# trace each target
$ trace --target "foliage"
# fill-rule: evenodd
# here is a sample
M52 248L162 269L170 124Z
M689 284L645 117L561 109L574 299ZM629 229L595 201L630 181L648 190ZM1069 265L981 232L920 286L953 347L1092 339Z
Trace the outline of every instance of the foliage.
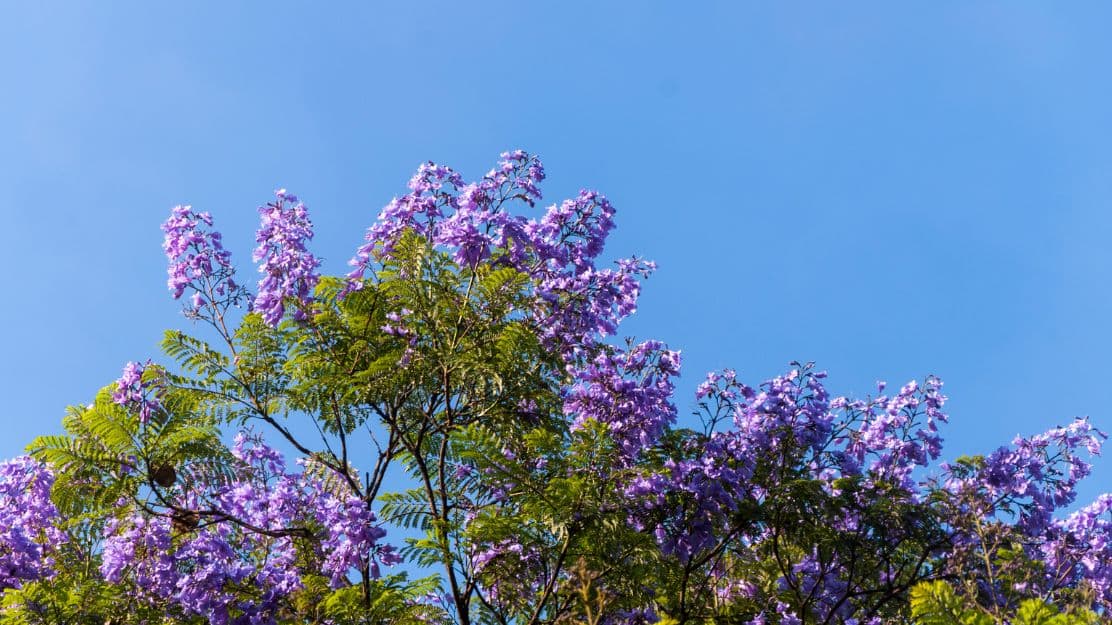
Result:
M1093 625L1100 622L1099 616L1093 612L1084 608L1073 611L1066 611L1039 599L1026 599L1020 602L1012 614L989 609L958 595L950 585L942 581L921 583L912 589L910 597L911 613L917 624L924 625L991 625L1002 622L1014 625Z

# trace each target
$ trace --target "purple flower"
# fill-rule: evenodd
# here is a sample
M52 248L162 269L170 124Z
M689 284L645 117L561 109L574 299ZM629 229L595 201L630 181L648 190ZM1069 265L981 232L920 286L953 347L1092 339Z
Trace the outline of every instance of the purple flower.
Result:
M161 225L165 235L163 247L168 260L168 286L174 299L179 299L188 288L194 291L187 314L200 315L202 307L211 302L225 306L237 304L246 296L246 291L235 282L229 251L223 249L221 233L211 229L213 222L211 216L205 212L194 212L190 206L177 206L172 209L170 217Z
M277 200L260 208L261 224L256 236L257 247L252 255L255 262L262 261L258 271L263 275L258 284L258 293L253 304L253 309L261 313L267 325L276 326L284 316L288 299L295 299L294 316L299 321L307 318L307 309L313 300L312 291L321 277L316 271L321 261L306 249L306 242L313 238L313 229L305 206L294 196L281 189L275 192Z
M1096 595L1097 605L1106 611L1112 609L1112 494L1103 494L1093 503L1075 512L1064 519L1055 521L1049 531L1050 539L1042 547L1042 554L1051 584L1055 586L1078 587L1088 586Z
M536 544L523 544L518 538L506 538L481 547L471 558L471 567L476 576L480 580L489 599L496 604L504 607L521 606L535 597L545 583L546 571L543 552Z
M25 455L0 463L0 595L4 589L21 587L23 583L54 576L54 549L67 541L66 535L58 528L59 514L50 497L54 476L47 466Z
M148 360L146 364L135 362L128 362L125 366L122 374L116 383L116 389L113 393L112 398L114 403L137 412L141 423L148 423L153 412L162 408L161 399L163 386L157 374L152 378L144 381L144 375L148 370L152 370L152 363Z
M573 429L581 427L590 419L607 425L628 460L632 461L644 451L654 446L669 425L675 421L676 408L672 403L674 388L672 377L679 374L680 352L666 350L659 341L646 341L624 352L601 353L581 368L574 370L574 383L568 391L563 410L572 420Z
M282 600L301 587L303 575L319 572L329 576L335 587L344 586L351 570L368 568L374 575L380 565L394 565L400 560L392 547L381 542L386 532L375 523L375 516L363 500L331 489L305 461L301 473L288 473L282 454L251 433L238 434L230 451L238 464L234 481L212 485L203 481L180 482L171 488L176 507L153 516L137 512L107 524L100 571L108 582L131 581L137 598L149 602L167 602L189 615L198 615L217 625L239 623L232 615L240 613L259 625L273 625L283 606ZM314 546L310 554L300 552L293 536L303 536ZM303 562L320 562L316 569L303 569ZM306 534L306 527L321 527L319 534ZM254 592L238 592L248 585Z

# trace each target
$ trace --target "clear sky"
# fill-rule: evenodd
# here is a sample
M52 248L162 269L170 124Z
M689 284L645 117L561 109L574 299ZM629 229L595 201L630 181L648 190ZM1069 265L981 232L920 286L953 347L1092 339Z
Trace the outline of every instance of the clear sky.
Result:
M1112 431L1109 393L1112 304L1112 81L1111 5L1106 3L962 2L719 3L561 2L230 3L4 3L0 9L0 218L0 390L0 457L16 455L35 434L56 430L65 405L89 401L96 389L116 378L124 362L155 356L163 328L188 326L167 294L159 225L173 205L184 202L212 212L236 258L248 263L258 207L283 185L308 202L317 230L314 250L338 273L383 204L399 193L418 162L431 158L477 178L507 149L522 148L542 156L549 174L545 200L557 201L586 186L601 189L619 209L611 255L641 254L660 263L627 332L665 340L686 355L681 411L704 371L731 365L749 382L782 372L792 359L817 361L838 393L865 394L879 378L894 384L933 373L945 378L952 422L947 436L950 455L983 450L1085 414ZM1112 488L1112 460L1103 460L1083 491L1083 499Z

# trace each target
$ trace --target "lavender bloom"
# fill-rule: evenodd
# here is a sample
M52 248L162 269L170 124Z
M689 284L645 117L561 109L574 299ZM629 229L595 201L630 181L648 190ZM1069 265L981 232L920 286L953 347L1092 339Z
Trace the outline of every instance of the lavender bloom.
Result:
M539 592L544 584L546 575L543 555L535 546L523 544L518 539L503 539L480 549L471 557L471 566L476 575L483 583L487 595L493 603L506 607L520 607Z
M298 320L306 320L306 308L313 302L312 291L321 277L316 271L321 261L306 249L306 242L312 239L313 232L306 208L295 196L281 189L276 192L276 201L260 208L261 224L256 237L258 245L253 254L253 261L263 261L258 270L264 277L258 282L258 293L253 304L253 309L260 312L268 326L276 326L284 315L287 297L297 301L293 316Z
M797 616L795 612L791 610L790 606L782 602L777 602L776 609L777 613L779 616L779 625L802 625L802 620Z
M803 597L808 597L810 610L818 622L832 622L835 615L844 621L852 611L853 604L842 600L851 590L842 577L851 577L850 573L836 560L820 558L816 548L794 565L788 575L780 580L781 587Z
M687 439L684 448L663 458L659 470L641 469L623 483L631 527L652 534L663 554L676 558L682 565L694 562L737 531L741 552L758 560L769 526L747 521L763 504L784 496L782 480L817 480L830 498L839 497L839 478L848 477L858 483L858 505L839 508L843 515L817 521L852 535L872 522L861 515L876 491L885 498L915 502L922 485L909 477L911 467L921 466L938 454L940 444L935 423L946 421L939 381L929 377L924 385L907 384L897 397L862 401L831 399L824 385L825 374L805 365L751 388L741 382L733 370L710 373L695 393L706 413L705 434ZM799 605L784 608L774 622L792 622L813 616L817 622L848 619L857 609L856 602L843 600L862 589L846 584L851 576L835 557L814 553L788 565L781 582L782 591L801 599ZM757 587L736 584L744 580L711 570L717 595L722 603L745 598L760 600ZM885 534L896 545L904 535L887 527ZM757 623L771 616L758 616Z
M1076 484L1090 473L1091 465L1081 457L1081 449L1093 456L1099 452L1105 434L1096 429L1085 419L1078 419L1066 427L1059 427L1029 438L1017 437L1011 447L1001 447L986 457L973 474L959 467L948 466L944 475L945 487L956 497L987 518L1015 518L1016 529L1028 537L1042 536L1051 525L1054 512L1070 504L1076 499Z
M410 193L391 201L379 215L378 222L367 230L364 243L349 262L353 269L349 274L348 291L360 288L362 279L377 260L390 256L403 232L410 231L438 245L453 249L453 258L463 266L472 266L488 258L494 245L510 249L516 262L524 257L529 238L526 232L526 220L507 213L503 208L510 200L519 200L531 207L541 196L539 184L545 177L543 166L537 158L519 150L502 154L499 165L476 183L465 184L461 175L450 168L428 162L421 165L409 184Z
M129 574L141 592L150 597L163 597L171 595L175 585L176 573L172 556L169 523L167 519L149 519L136 515L125 525L116 520L110 520L105 529L106 538L101 556L101 573L109 583L119 583Z
M325 528L326 533L321 545L326 556L321 571L329 576L333 587L341 587L351 569L369 565L373 577L379 577L379 562L391 566L401 560L389 545L378 546L378 541L386 535L386 531L374 524L376 517L363 500L353 497L343 498L332 495L321 495L315 511L316 520Z
M349 263L352 267L345 293L360 288L363 278L377 263L389 261L402 234L408 231L426 240L430 245L446 250L463 269L481 262L512 267L534 279L531 316L544 344L570 362L597 354L605 337L615 335L620 321L635 311L641 279L650 275L656 265L636 258L618 261L616 269L596 268L596 262L613 227L614 206L598 192L584 190L575 198L550 207L540 219L526 219L507 210L516 201L532 208L541 197L540 184L546 176L539 159L520 150L502 154L498 166L477 182L467 184L455 170L431 162L422 164L410 183L410 193L391 201L365 235L365 241Z
M1051 538L1041 548L1050 587L1086 587L1094 593L1097 605L1106 612L1112 610L1112 494L1103 494L1093 503L1073 513L1063 520L1054 521L1050 534Z
M444 215L444 206L454 206L453 196L446 189L457 190L465 185L461 176L449 168L428 162L421 165L409 183L410 193L400 198L395 198L381 211L377 223L369 228L365 235L365 244L360 247L348 264L354 268L349 274L349 290L359 289L362 278L372 265L376 254L389 255L393 250L402 233L409 230L419 235L428 237L437 220Z
M254 435L242 433L237 435L231 454L240 463L236 481L218 486L201 484L198 491L176 484L172 491L178 506L188 510L214 510L203 514L169 510L155 517L136 513L106 526L101 572L108 582L132 581L139 600L167 603L189 615L198 615L217 625L245 623L274 625L286 598L301 587L302 563L307 561L293 538L302 534L315 545L308 561L320 560L319 571L331 577L334 586L342 586L352 568L369 567L375 576L379 565L399 562L393 548L380 542L386 532L374 524L375 518L363 501L331 492L321 480L307 472L287 473L283 456ZM315 523L324 529L321 535L313 536L301 529ZM239 591L247 584L256 591L245 594Z
M672 377L679 374L679 353L665 350L662 343L648 340L623 353L608 354L602 353L581 369L575 370L575 382L568 391L563 410L572 420L573 429L580 427L589 419L606 424L628 460L636 459L641 452L654 446L667 427L674 422L676 410L671 400L674 389Z
M640 608L622 610L607 616L601 622L605 625L651 625L660 622L660 618L653 607L642 607Z
M162 386L157 379L143 380L145 372L153 366L149 359L145 365L135 362L129 362L125 365L122 375L116 382L117 387L112 396L114 403L137 412L141 423L148 423L153 412L162 408L161 400Z
M868 402L847 403L843 399L837 404L857 413L861 424L852 436L843 454L839 456L840 468L856 471L868 464L866 469L871 483L882 481L897 485L909 492L916 492L918 488L912 478L914 467L925 467L932 460L937 459L941 451L941 441L938 425L947 421L947 416L940 410L946 399L941 393L942 382L938 378L928 377L923 388L913 381L907 384L894 397L880 396Z
M194 290L187 313L198 316L203 306L211 302L218 302L225 306L238 303L246 294L245 290L235 282L229 251L223 249L221 233L210 229L214 222L208 212L194 212L190 206L177 206L172 209L170 217L161 225L165 235L163 247L168 260L168 286L174 299L179 299L188 288Z
M48 578L54 575L53 549L67 541L66 535L58 528L58 512L49 496L55 477L47 466L26 455L0 462L0 591L9 588L20 588L24 582Z

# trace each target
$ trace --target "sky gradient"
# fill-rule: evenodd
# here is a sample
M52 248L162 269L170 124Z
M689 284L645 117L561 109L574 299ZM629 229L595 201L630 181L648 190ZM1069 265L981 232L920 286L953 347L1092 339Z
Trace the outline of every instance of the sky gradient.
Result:
M300 196L311 209L325 271L339 273L384 203L400 193L417 164L429 158L478 178L509 148L539 153L547 168L546 205L590 186L607 194L619 210L609 256L642 255L659 263L626 333L662 339L685 354L680 412L706 370L730 366L751 383L784 371L791 360L816 361L837 393L864 395L878 379L894 384L936 373L950 398L947 455L983 451L1084 415L1112 431L1109 385L1112 306L1112 84L1109 79L1111 5L1102 3L967 2L889 3L330 3L326 13L306 3L42 3L6 3L0 10L0 67L7 93L0 101L0 283L6 303L0 310L1 458L17 454L36 434L57 431L66 404L85 403L129 361L155 357L163 328L189 327L166 292L159 225L175 203L210 211L246 278L259 206L280 186ZM1112 461L1101 459L1080 493L1084 501L1112 488Z

